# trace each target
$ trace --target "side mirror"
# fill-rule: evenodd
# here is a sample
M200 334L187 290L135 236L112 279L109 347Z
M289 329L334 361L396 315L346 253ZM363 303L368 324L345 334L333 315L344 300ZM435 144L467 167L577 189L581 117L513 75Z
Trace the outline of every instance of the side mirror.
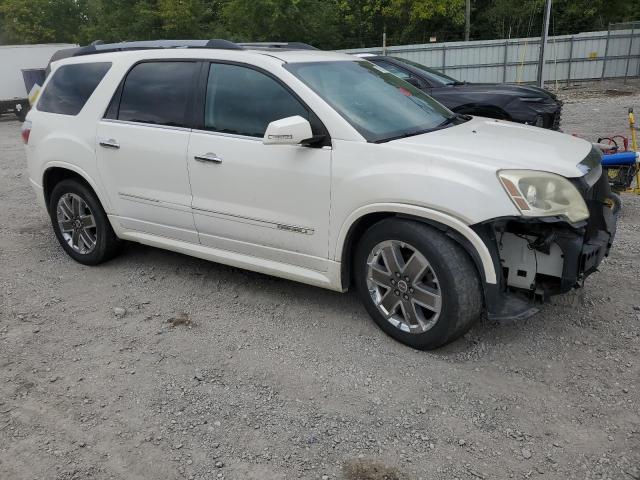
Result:
M263 138L263 144L268 145L299 145L305 140L311 139L313 136L309 121L300 116L293 116L274 121L268 125Z

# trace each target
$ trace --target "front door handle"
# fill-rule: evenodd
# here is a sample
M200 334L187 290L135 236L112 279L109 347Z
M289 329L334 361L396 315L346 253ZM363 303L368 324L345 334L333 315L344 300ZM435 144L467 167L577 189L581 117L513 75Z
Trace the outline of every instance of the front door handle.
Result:
M203 155L198 155L194 156L194 160L201 162L208 162L217 164L221 164L223 160L214 153L209 152Z
M99 145L106 148L119 149L120 147L116 140L112 139L107 140L99 142Z

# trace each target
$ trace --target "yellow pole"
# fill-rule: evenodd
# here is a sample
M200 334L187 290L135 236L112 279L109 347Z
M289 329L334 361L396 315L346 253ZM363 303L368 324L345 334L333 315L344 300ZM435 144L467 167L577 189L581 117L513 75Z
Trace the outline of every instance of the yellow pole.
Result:
M634 152L638 152L637 133L638 129L635 124L635 118L633 108L629 108L628 114L629 118L629 124L631 136L631 148ZM640 194L640 162L637 162L636 169L636 188L631 190L636 194Z
M632 148L634 151L638 151L637 138L637 128L635 125L635 118L633 110L633 108L629 108L629 122L631 133L631 144Z

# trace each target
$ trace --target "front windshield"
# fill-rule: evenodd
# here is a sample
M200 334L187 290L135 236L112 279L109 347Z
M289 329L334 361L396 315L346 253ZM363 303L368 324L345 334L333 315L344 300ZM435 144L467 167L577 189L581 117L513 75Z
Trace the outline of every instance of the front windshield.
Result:
M367 61L334 61L285 64L285 67L311 88L349 122L368 142L381 142L426 132L440 128L452 122L456 116L445 107L421 91L383 69Z
M406 64L414 67L419 69L431 80L437 83L444 85L453 85L461 83L461 82L438 71L425 66L421 64L404 58L394 57L393 58Z

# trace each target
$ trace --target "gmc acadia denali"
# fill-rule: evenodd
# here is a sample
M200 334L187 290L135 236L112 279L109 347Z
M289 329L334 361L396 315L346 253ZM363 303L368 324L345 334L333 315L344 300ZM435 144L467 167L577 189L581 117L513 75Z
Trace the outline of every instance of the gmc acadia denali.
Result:
M420 90L366 60L347 55L311 50L253 49L218 40L180 42L163 41L88 46L53 64L37 105L29 112L22 133L26 146L30 181L63 249L78 262L93 266L114 257L123 239L339 291L354 286L371 317L387 334L414 348L433 349L461 336L484 311L489 318L522 318L537 312L532 299L570 291L595 270L612 245L616 225L616 209L600 164L601 156L588 142L561 133L504 121L454 114Z

